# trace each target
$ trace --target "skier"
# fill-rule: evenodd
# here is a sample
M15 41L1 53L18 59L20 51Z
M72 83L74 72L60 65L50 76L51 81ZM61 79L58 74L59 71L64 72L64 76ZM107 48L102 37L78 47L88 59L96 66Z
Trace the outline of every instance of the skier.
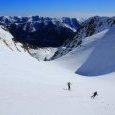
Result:
M98 97L98 94L96 90L93 94L94 95L90 97L94 99L97 95Z
M73 85L69 82L67 83L68 87L68 90L71 90L71 85Z

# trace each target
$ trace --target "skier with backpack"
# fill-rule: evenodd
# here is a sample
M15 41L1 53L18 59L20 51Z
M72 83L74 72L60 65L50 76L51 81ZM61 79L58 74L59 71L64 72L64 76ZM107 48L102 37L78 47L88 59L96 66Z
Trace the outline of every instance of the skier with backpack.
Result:
M91 97L92 98L94 99L97 95L98 97L98 94L96 90Z
M71 85L73 85L69 82L67 83L68 87L69 92L71 89Z

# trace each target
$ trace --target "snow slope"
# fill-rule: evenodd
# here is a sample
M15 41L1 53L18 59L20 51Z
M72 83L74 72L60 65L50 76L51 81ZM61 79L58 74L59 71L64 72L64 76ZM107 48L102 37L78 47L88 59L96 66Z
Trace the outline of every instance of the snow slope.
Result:
M91 54L93 50L93 46L91 48L91 44L95 47L97 39L101 40L103 37L109 30L107 30L93 37L93 39L87 38L82 47L76 49L68 55L54 61L48 62L37 61L36 59L31 57L28 53L24 52L18 52L9 50L5 44L0 45L0 102L0 115L77 115L75 114L82 115L115 115L115 104L114 100L115 94L115 79L114 77L115 73L108 74L104 76L96 77L84 77L80 75L73 73L81 67L85 61ZM94 91L98 91L99 96L94 99L93 101L90 97ZM72 90L67 92L67 83L69 80L72 84ZM87 46L89 48L84 48Z
M29 51L33 57L39 60L45 60L43 61L50 60L50 58L54 55L57 50L57 48L49 47L45 47L47 48L41 48L33 49L29 49Z
M83 44L82 42L81 47L76 48L76 49L67 55L62 58L59 59L61 62L62 64L64 59L63 58L68 58L63 62L66 63L66 67L71 67L72 72L74 70L78 74L86 76L98 76L115 72L115 65L114 61L115 57L115 51L114 53L115 47L115 33L115 27L111 27L110 29L107 29L97 34L94 34L93 36L85 38L83 41Z
M2 49L3 48L8 49L14 51L23 52L24 51L22 47L22 44L18 43L16 43L12 40L13 38L13 36L6 30L7 29L2 26L0 26L0 48Z
M96 76L110 73L115 72L115 60L114 62L115 56L115 51L114 53L115 49L115 28L112 28L108 30L104 35L104 36L101 37L101 40L97 40L95 45L91 46L90 45L92 44L88 43L88 48L94 47L93 48L93 50L90 55L85 62L77 71L78 74L81 74L87 76ZM94 39L96 39L96 36L94 36Z

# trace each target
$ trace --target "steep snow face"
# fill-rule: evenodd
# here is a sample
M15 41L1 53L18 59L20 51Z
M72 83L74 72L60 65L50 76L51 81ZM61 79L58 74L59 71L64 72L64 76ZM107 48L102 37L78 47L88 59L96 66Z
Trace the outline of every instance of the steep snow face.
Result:
M2 26L0 26L0 35L1 39L7 40L8 41L12 39L14 37L6 30L5 32L5 28Z
M86 37L82 42L81 47L79 47L75 48L75 49L65 56L62 56L64 57L57 59L61 61L60 63L68 63L65 65L64 66L70 69L76 73L77 74L85 76L98 76L105 75L110 73L115 72L115 60L114 62L115 56L115 51L114 53L115 47L115 27L111 27L110 29L106 29L103 31L97 34L92 35L94 36ZM64 60L65 57L67 59L64 62L60 60Z
M55 54L53 58L53 59L58 58L62 56L67 54L67 53L71 51L82 43L82 40L86 38L87 37L91 36L100 32L106 29L110 29L110 28L115 26L115 17L109 18L111 17L101 17L95 16L97 17L93 17L88 19L84 22L82 23L80 27L77 31L76 35L73 39L69 40L67 40L63 46L61 46Z
M92 43L87 43L84 45L83 43L83 47L87 48L85 50L89 49L89 48L91 49L92 47L92 51L83 65L81 65L81 66L76 72L76 73L86 76L97 76L106 74L110 73L115 72L115 60L114 62L115 56L115 51L114 53L115 49L115 28L112 28L108 30L104 35L104 37L103 35L99 41L97 38L97 36L96 35L92 37L86 38L89 39L97 39L97 41L94 43L90 42Z
M9 33L7 29L6 29L2 26L0 26L0 47L3 48L7 48L13 51L20 51L18 52L24 51L20 43L16 43L12 40L13 38L13 36ZM5 46L7 47L2 47Z

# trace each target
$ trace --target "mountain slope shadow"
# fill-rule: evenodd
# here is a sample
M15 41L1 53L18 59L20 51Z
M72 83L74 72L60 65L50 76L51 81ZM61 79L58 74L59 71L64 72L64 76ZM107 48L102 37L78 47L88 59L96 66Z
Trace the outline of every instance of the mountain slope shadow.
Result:
M111 28L106 34L104 37L98 40L98 44L94 46L94 48L92 52L89 56L85 63L76 71L76 73L81 75L88 76L98 76L111 73L114 72L115 72L115 28Z

